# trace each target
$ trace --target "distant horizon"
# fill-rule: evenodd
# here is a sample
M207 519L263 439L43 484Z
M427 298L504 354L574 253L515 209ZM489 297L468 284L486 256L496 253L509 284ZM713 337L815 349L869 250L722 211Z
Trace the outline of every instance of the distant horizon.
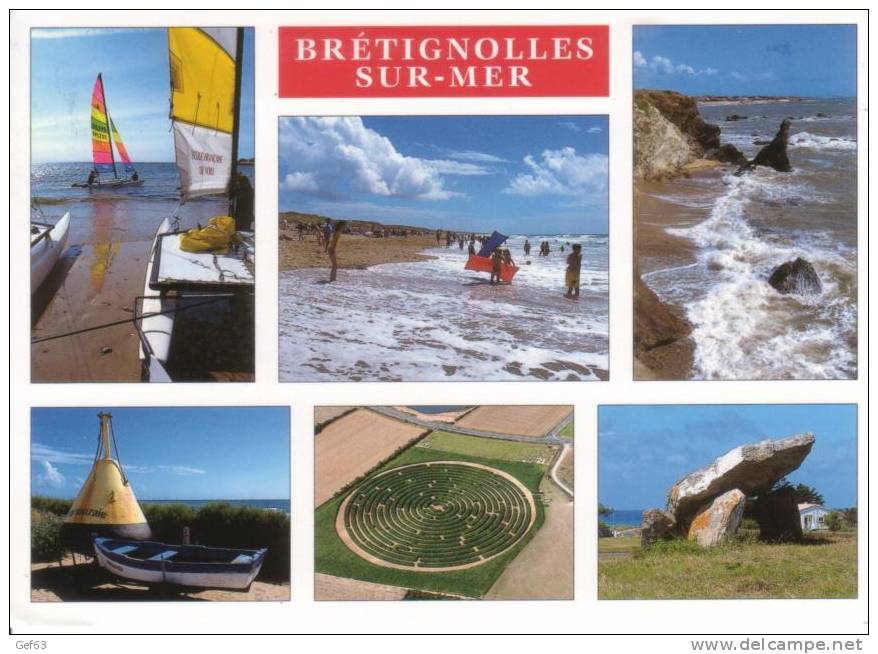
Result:
M154 498L142 499L138 498L138 503L163 502L172 502L176 501L187 502L215 502L232 501L236 502L241 501L283 501L287 502L291 501L289 497L270 497L236 498L227 497L209 498L189 498L176 497L172 498ZM30 497L43 497L51 499L64 500L68 500L72 501L76 498L76 494L69 497L65 497L43 493L32 493Z

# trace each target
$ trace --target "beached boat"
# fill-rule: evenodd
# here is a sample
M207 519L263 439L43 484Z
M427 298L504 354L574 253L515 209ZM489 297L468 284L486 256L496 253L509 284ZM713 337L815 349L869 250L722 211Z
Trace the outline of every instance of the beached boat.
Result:
M247 591L259 572L267 552L266 548L256 550L210 547L195 545L172 545L149 541L135 541L97 537L93 541L95 558L99 566L116 576L126 579L151 584L164 584L192 588L214 588Z
M490 237L486 240L478 253L474 255L470 255L465 266L466 270L491 273L493 270L493 265L491 257L494 251L509 238L495 230ZM507 283L511 283L515 275L519 269L517 266L501 263L500 272L500 280Z
M31 293L35 292L45 280L57 262L66 245L69 233L70 214L68 212L54 225L31 221Z
M122 187L143 185L143 181L137 173L114 122L108 112L102 74L99 73L94 84L91 103L91 124L93 159L93 171L87 182L74 182L71 187L91 189L113 189ZM117 168L115 152L119 153L120 164ZM119 175L119 166L124 170L124 177ZM100 177L112 173L113 178Z
M149 255L143 295L139 300L137 318L143 378L149 381L200 380L252 381L254 364L253 335L255 244L252 230L253 192L248 178L238 172L237 143L238 139L243 33L242 28L169 28L171 95L171 116L182 204L191 199L214 195L225 196L229 201L228 217L217 216L206 226L185 230L176 216L164 220L157 230Z

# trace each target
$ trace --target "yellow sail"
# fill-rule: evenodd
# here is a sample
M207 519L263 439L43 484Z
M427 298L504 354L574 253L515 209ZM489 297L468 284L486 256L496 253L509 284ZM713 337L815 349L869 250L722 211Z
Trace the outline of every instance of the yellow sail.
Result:
M232 170L233 140L235 131L236 67L238 28L212 28L177 27L168 29L171 94L171 113L175 142L176 157L184 200L194 197L227 192Z

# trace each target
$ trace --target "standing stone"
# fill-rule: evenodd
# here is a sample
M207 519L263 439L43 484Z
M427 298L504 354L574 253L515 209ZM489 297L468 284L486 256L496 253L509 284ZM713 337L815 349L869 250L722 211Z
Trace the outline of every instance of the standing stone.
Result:
M789 133L791 122L789 118L783 120L777 133L770 143L762 148L752 160L738 169L735 174L739 175L758 166L765 166L770 167L780 172L790 172L792 169L787 152Z
M726 539L736 533L742 519L745 505L745 494L736 488L719 496L699 510L695 515L689 527L688 534L688 540L695 540L703 547L712 547L718 545Z
M669 492L667 510L672 513L684 533L688 532L689 526L697 511L708 502L732 489L738 489L749 497L768 491L776 481L798 468L809 453L815 440L813 434L804 433L777 440L766 440L758 443L739 446L718 458L711 464L688 474L675 483Z
M674 537L675 534L676 522L672 514L659 509L649 509L643 513L642 517L641 536L641 542L642 546L648 546L660 540L666 540Z
M762 494L753 504L752 513L760 528L760 539L769 542L793 542L801 540L803 536L797 499L792 488L784 487L774 492Z

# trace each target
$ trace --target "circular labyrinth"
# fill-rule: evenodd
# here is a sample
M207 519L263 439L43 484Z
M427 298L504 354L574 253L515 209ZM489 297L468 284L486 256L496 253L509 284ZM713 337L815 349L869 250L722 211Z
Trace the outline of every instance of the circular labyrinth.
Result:
M536 518L536 506L531 492L512 475L496 469L472 463L447 461L416 464L398 467L370 477L353 490L341 504L336 520L336 528L343 542L359 556L377 565L413 571L436 572L474 567L508 551L529 531Z

